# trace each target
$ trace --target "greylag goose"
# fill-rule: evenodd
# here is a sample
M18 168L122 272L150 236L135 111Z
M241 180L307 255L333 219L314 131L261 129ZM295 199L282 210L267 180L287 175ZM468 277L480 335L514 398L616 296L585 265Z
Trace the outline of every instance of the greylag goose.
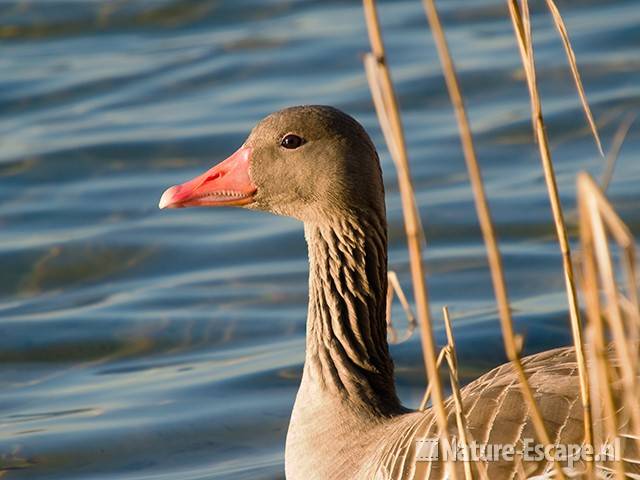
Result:
M287 479L387 479L442 478L446 475L443 461L421 461L417 439L437 437L433 411L412 411L402 406L395 391L393 366L386 338L385 306L387 286L387 235L383 181L376 148L360 124L342 111L326 106L297 106L273 113L257 124L241 147L227 159L190 181L167 189L161 197L159 208L202 206L239 206L293 217L303 222L310 264L306 352L302 378L291 417L285 448L285 467ZM462 399L470 433L476 441L489 444L518 444L535 435L511 365L500 366L462 389ZM562 348L527 357L523 361L551 439L563 444L580 444L584 436L575 358L571 348ZM515 478L517 467L528 476L549 471L549 464L544 458L537 461L520 462L504 460L486 463L488 479ZM454 414L449 415L452 435L456 431Z

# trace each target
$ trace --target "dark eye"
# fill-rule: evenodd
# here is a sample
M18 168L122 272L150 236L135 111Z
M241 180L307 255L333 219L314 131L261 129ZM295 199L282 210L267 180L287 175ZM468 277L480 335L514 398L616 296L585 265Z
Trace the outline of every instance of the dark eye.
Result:
M301 146L305 142L300 136L293 134L286 134L281 141L281 146L288 149L295 149Z

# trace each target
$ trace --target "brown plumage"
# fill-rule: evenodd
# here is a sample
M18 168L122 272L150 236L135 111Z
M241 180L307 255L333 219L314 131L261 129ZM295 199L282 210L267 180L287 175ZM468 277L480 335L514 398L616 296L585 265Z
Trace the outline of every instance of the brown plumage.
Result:
M437 436L432 411L414 412L401 406L394 386L393 369L386 338L387 238L383 183L377 152L365 131L354 119L336 109L323 106L299 106L276 112L260 122L234 156L188 183L168 189L161 199L160 207L235 205L291 216L304 222L310 264L306 354L303 376L294 407L287 436L285 460L287 479L401 479L445 477L442 462L416 462L416 439ZM514 373L509 365L500 366L462 389L464 409L473 439L479 442L518 444L522 439L535 437ZM560 443L580 443L584 437L575 358L571 348L548 351L524 359L524 364L551 438ZM492 462L488 464L488 479L515 478L516 462ZM541 474L550 466L544 461L522 463L527 475ZM449 401L451 433L456 431L452 405Z

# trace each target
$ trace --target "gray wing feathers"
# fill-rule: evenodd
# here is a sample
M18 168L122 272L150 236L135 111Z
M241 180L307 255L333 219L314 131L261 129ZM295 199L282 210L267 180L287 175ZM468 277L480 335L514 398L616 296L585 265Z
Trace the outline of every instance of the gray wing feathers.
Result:
M529 409L521 394L517 378L510 364L505 364L489 372L463 388L461 392L470 438L478 443L493 444L515 444L517 450L522 450L526 438L535 442L536 435L529 416ZM575 354L572 348L561 348L540 353L523 359L523 364L550 437L556 444L582 444L584 436L583 416ZM445 478L444 464L439 461L416 461L416 439L438 437L433 413L428 410L405 415L384 426L379 434L381 441L376 447L377 451L363 471L363 478L373 478L386 480L433 479ZM516 454L515 461L494 461L485 463L488 479L507 479L543 475L552 468L544 459L538 462L522 462ZM453 405L450 399L447 403L449 435L458 436ZM638 471L633 459L639 458L635 451L624 455L632 457L626 472ZM459 478L464 478L463 464L458 462ZM576 463L575 470L583 469L584 465Z

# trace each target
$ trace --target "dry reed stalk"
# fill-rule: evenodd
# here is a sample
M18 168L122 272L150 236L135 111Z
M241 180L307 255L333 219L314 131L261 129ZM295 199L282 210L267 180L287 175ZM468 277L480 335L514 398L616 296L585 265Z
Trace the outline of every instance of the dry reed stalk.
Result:
M532 116L534 124L534 130L538 145L559 244L562 256L564 275L570 314L572 332L578 367L585 436L585 443L592 444L593 440L593 428L590 404L590 389L582 335L582 329L570 249L567 232L560 200L543 117L540 99L537 87L529 11L527 0L522 0L522 13L516 0L507 0L513 25L525 71L532 109ZM588 465L589 470L593 467Z
M603 172L600 184L603 192L606 192L612 179L616 161L625 138L637 115L634 113L628 113L621 122L613 138L611 147L608 152L605 164L605 168Z
M628 228L620 218L602 190L588 174L581 174L580 184L585 192L593 198L591 206L602 221L603 232L601 236L606 240L605 227L619 246L623 253L621 260L627 283L627 298L621 293L615 296L610 295L610 299L614 299L619 308L629 312L635 321L630 322L630 328L640 321L636 276L635 259L636 258L634 237ZM606 255L608 251L608 243L604 243L601 248L603 262L607 260ZM634 362L631 366L633 375L637 375L637 367ZM613 266L609 261L611 273L607 275L613 277Z
M416 325L415 317L395 272L390 270L388 274L387 305L386 316L387 324L387 328L390 337L389 342L394 344L401 343L409 339L412 335L415 329ZM393 324L391 309L394 295L394 291L399 300L406 316L408 325L405 334L399 338L396 330Z
M596 199L599 211L608 230L622 251L621 262L626 280L626 290L627 296L620 294L617 301L620 308L626 312L629 319L628 325L630 332L630 338L635 354L631 357L638 358L638 340L640 340L640 304L638 296L638 290L636 270L636 251L634 238L630 230L620 218L604 193L604 189L599 188L593 179L588 176L583 181L586 187ZM638 375L637 366L633 363L634 375Z
M364 0L364 11L373 55L365 55L365 66L370 87L372 91L377 113L383 127L389 130L385 135L386 139L393 138L392 143L388 143L397 170L402 202L403 213L410 258L411 274L418 319L421 327L421 340L426 370L432 386L431 396L440 438L448 444L447 417L443 392L436 360L436 349L434 339L421 249L423 236L413 190L407 153L399 110L389 71L386 64L384 47L376 7L374 0ZM448 460L447 469L452 479L456 478L455 466Z
M580 224L583 259L585 295L587 306L587 315L589 327L589 344L592 357L593 373L592 381L594 398L599 402L593 404L594 416L604 423L605 437L616 436L618 429L616 415L617 411L611 386L612 382L607 353L607 343L604 326L600 313L600 303L597 276L597 269L593 255L593 242L590 229L585 226L589 224L588 211L585 202L581 202L580 209ZM604 438L598 438L596 443L594 438L594 447L599 446L604 442ZM618 473L624 474L623 466L615 465Z
M595 258L595 250L593 230L593 224L591 220L592 210L588 204L592 203L585 174L579 174L578 179L578 203L580 219L580 234L582 249L583 274L589 331L590 350L593 356L594 374L594 390L598 393L596 397L600 402L593 405L598 417L604 421L605 437L614 439L618 433L617 410L612 389L612 372L609 362L606 337L604 324L602 320L597 265ZM622 462L616 461L615 466L616 473L620 478L624 478L625 471ZM599 446L605 439L598 439ZM589 473L593 476L593 470Z
M518 456L516 460L515 459L516 467L516 473L518 480L527 480L527 475L523 465L523 461L521 456Z
M426 409L429 399L431 395L432 386L430 378L426 388L420 404L418 408L419 411L423 411ZM439 353L436 361L436 365L439 370L445 358L446 352L447 347L446 346L441 349Z
M460 87L441 23L433 0L422 0L438 51L445 79L458 124L463 151L468 172L472 187L476 209L487 252L491 275L499 313L505 350L517 374L522 394L529 407L533 426L540 441L547 445L552 444L522 365L513 325L501 258L491 216L473 143L471 131L465 109ZM559 478L565 478L560 465L556 460L554 466Z
M584 91L574 52L570 42L567 30L561 15L556 5L553 0L546 0L547 5L552 15L555 26L559 33L562 40L575 84L588 122L597 147L601 155L604 157L604 154L596 125Z
M456 422L458 433L462 446L467 456L467 460L463 462L464 471L466 480L472 480L473 476L471 468L469 445L467 434L468 428L466 422L460 390L458 370L458 365L454 338L448 309L445 305L443 308L443 314L447 339L447 347L445 351L445 357L447 361L449 370L449 376L455 408Z
M630 416L633 432L640 432L640 408L638 408L638 400L639 393L637 381L637 349L631 347L627 334L619 301L620 297L616 281L607 234L608 230L622 248L629 248L632 252L629 258L634 258L633 250L634 246L632 236L598 186L588 174L583 173L579 176L578 183L583 200L584 208L588 217L588 226L592 244L590 253L597 267L601 284L604 290L607 306L605 312L613 337L613 344L619 360L624 367L620 369L623 384L622 395L626 407L626 414ZM638 316L632 315L630 323L635 324ZM636 275L633 264L630 268L632 275Z

